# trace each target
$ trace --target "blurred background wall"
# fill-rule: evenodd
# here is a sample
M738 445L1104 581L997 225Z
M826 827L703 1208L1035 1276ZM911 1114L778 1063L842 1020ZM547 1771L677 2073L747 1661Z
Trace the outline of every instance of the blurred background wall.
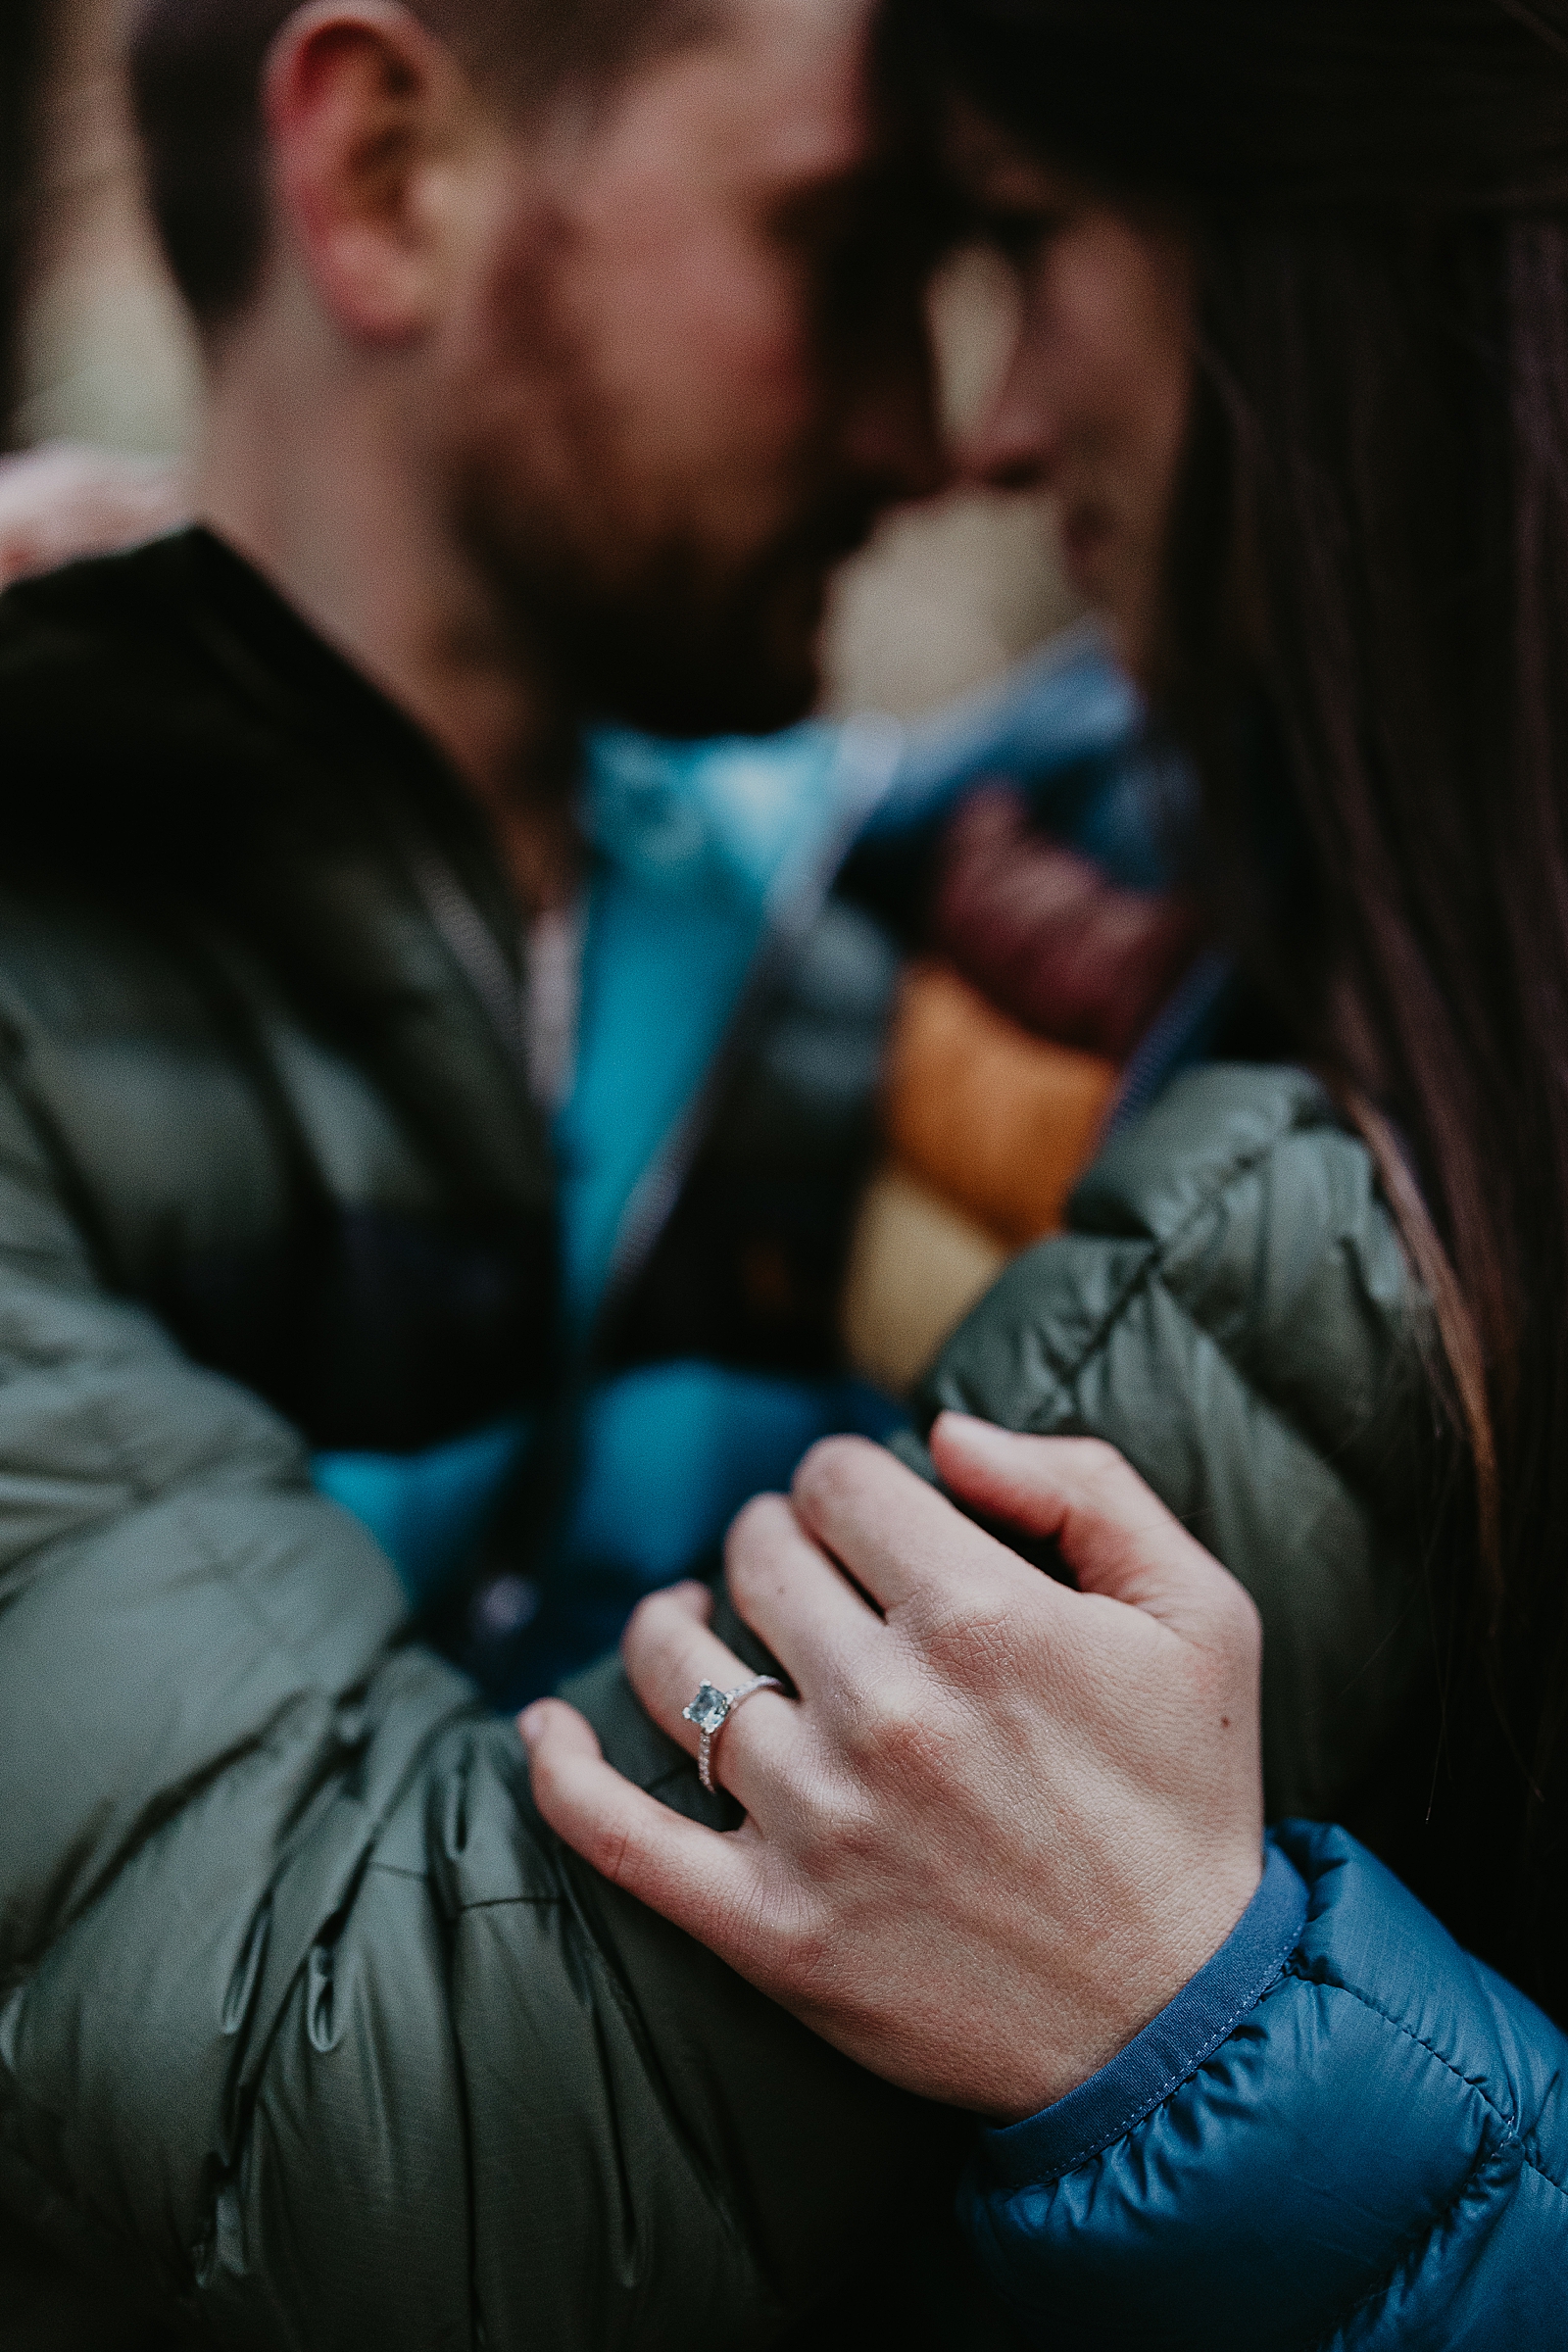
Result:
M134 145L116 60L125 0L0 0L0 122L7 213L23 233L5 242L23 263L0 302L14 328L0 356L14 439L24 445L64 437L144 455L180 455L200 428L200 377L192 339L163 270L139 197ZM1042 520L1020 502L958 494L933 510L893 519L841 581L829 633L830 703L836 710L874 707L909 715L991 676L1072 614ZM1005 296L992 266L968 256L950 271L935 299L950 413L959 421L985 394L1004 329Z
M193 342L161 265L139 196L134 143L117 62L124 0L20 0L42 17L32 136L33 177L21 319L15 437L24 444L60 438L92 442L138 455L177 455L189 445L199 417L199 377Z
M22 366L19 335L31 213L32 144L43 19L41 0L11 0L0 16L0 438L9 438L19 391Z

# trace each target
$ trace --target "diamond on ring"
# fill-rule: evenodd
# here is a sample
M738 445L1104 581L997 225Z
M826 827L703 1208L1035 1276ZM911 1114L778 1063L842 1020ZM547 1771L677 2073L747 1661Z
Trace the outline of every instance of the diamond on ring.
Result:
M717 1736L731 1715L744 1700L763 1690L782 1690L784 1687L778 1677L760 1675L727 1693L707 1680L703 1681L694 1698L682 1711L683 1717L694 1725L700 1733L699 1757L699 1776L704 1788L714 1793L715 1786L711 1772L712 1747Z
M694 1724L701 1733L710 1736L721 1726L729 1713L731 1702L729 1696L710 1682L704 1681L692 1702L683 1711L684 1718Z

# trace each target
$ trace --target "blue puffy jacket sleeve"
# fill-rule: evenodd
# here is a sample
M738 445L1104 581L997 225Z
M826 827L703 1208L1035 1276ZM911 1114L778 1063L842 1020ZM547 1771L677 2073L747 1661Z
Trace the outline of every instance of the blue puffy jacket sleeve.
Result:
M1555 2352L1568 2344L1568 2039L1526 1998L1463 1951L1396 1879L1342 1830L1292 1822L1270 1833L1265 1876L1252 1905L1215 1958L1117 2059L1070 2095L1024 2123L986 2133L963 2189L965 2220L993 2284L1034 2344L1216 2352L1372 2352L1387 2347Z

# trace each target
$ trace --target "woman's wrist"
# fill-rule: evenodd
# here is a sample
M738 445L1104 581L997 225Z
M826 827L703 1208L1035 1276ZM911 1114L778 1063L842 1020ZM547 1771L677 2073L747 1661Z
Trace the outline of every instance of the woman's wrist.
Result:
M1211 2056L1278 1978L1302 1932L1307 1910L1306 1885L1285 1852L1270 1841L1261 1857L1258 1884L1241 1915L1217 1947L1149 2021L1080 2082L1027 2112L1000 2118L985 2138L987 2167L1006 2185L1019 2186L1069 2168L1134 2127Z
M1106 2069L1200 1977L1241 1929L1257 1896L1265 1871L1261 1847L1239 1853L1229 1849L1215 1854L1200 1896L1173 1907L1172 1915L1148 1924L1129 1912L1125 1932L1111 1949L1101 1953L1094 1980L1084 1984L1076 2008L1056 1997L1052 2037L1027 2068L1015 2066L1016 2090L982 2110L993 2125L1004 2129L1063 2100Z

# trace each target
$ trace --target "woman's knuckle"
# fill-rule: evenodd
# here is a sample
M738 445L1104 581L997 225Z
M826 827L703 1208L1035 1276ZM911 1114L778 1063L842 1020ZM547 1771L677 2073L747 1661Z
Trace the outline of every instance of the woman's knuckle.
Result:
M884 1797L897 1789L910 1790L944 1780L950 1761L943 1729L928 1690L920 1683L903 1682L880 1691L859 1710L851 1727L847 1744L851 1766L866 1788Z
M746 1525L738 1523L732 1531L726 1552L726 1585L736 1599L756 1594L761 1588L779 1585L787 1571L787 1542L799 1534L789 1517L788 1505L774 1497L761 1497L747 1506Z
M862 1695L851 1722L851 1740L858 1753L869 1758L881 1758L906 1745L914 1731L919 1714L916 1695L902 1679L887 1678Z
M819 1877L876 1848L881 1833L881 1816L865 1786L838 1781L820 1795L808 1831L816 1855Z
M833 1963L836 1941L823 1915L814 1907L792 1906L782 1919L770 1916L758 1922L759 1933L765 1937L768 1965L776 1982L799 1993L818 1983Z
M619 1647L622 1662L629 1669L634 1669L638 1661L649 1654L654 1642L647 1614L651 1603L644 1599L632 1612L622 1630Z
M974 1597L967 1595L956 1601L943 1599L931 1605L915 1626L921 1655L943 1686L968 1686L1009 1672L1014 1664L1019 1630L1015 1607L1004 1596Z
M1255 1601L1243 1586L1232 1580L1221 1603L1220 1621L1221 1631L1227 1650L1246 1662L1261 1653L1263 1635L1261 1614Z

